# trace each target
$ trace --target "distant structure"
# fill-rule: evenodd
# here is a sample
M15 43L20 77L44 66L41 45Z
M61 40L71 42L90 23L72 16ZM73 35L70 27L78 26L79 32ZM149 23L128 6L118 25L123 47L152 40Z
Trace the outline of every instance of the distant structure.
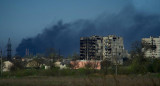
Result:
M26 48L26 56L29 56L29 49Z
M120 63L118 64L123 64L123 59L124 57L128 57L129 56L128 52L124 49L123 39L122 37L118 37L114 35L110 35L108 36L103 37L99 36L83 37L80 38L80 59L83 60L106 60L104 59L111 61L115 63L116 62Z
M11 46L12 46L11 43L10 38L8 39L7 50L7 60L11 60L12 55L11 52L12 51Z
M150 36L150 38L142 38L142 42L145 42L151 46L151 49L149 49L145 52L145 56L148 57L156 58L160 58L160 36L157 38L153 38L155 37Z

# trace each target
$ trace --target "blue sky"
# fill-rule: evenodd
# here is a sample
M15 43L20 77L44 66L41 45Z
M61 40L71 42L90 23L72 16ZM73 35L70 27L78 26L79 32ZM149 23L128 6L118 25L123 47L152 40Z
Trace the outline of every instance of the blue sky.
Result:
M119 12L122 8L128 5L134 5L136 9L140 11L145 13L145 12L153 14L158 14L159 16L160 12L159 10L160 8L160 0L0 0L0 48L4 49L9 37L10 37L13 45L13 51L15 51L15 49L21 41L24 38L33 37L42 32L45 28L50 26L56 22L60 20L62 20L65 22L73 22L79 19L90 19L90 20L94 19L103 13L110 14Z

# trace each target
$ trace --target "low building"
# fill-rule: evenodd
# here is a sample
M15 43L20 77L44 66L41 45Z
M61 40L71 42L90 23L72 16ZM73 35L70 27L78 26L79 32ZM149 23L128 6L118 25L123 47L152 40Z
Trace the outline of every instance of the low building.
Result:
M38 61L33 60L31 61L29 61L26 65L27 68L39 68L40 67L40 63L36 62Z
M58 61L54 63L56 67L59 67L61 69L67 69L67 68L66 64L61 63L63 62Z
M45 65L45 69L47 70L51 68L50 66Z
M73 69L85 68L94 69L101 69L101 61L99 60L79 60L75 61L71 61L70 64L71 64Z
M6 72L11 70L11 66L12 67L15 65L10 61L6 61L4 62L3 63L3 72Z

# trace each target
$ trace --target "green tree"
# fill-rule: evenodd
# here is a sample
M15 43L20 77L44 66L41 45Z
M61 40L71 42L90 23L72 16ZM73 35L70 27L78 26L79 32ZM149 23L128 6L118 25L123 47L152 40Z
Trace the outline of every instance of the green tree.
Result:
M101 63L101 69L106 75L108 73L108 69L111 65L111 62L107 60L103 60Z
M80 56L78 55L80 54L74 53L73 54L68 56L67 58L73 61L78 60L79 60Z
M25 68L25 63L20 60L13 60L12 63L15 64L11 67L11 71L21 70Z
M152 65L153 71L154 72L160 72L160 59L154 59L153 62L153 67Z
M93 67L93 63L89 61L89 62L86 63L85 66L86 69L92 69Z
M146 58L145 57L145 53L149 48L150 50L150 45L147 43L143 41L141 42L137 41L132 44L131 55L132 61L131 68L132 72L137 73L146 73L148 71L146 67L148 64L148 62Z

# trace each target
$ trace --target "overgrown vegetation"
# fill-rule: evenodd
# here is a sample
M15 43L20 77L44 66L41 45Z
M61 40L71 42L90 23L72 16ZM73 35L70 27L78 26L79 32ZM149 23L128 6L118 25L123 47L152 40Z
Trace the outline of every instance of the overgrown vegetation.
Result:
M148 43L142 42L137 42L133 43L132 47L131 56L132 62L129 66L131 70L132 73L148 73L146 72L156 73L160 72L159 69L160 71L160 59L151 57L145 57L145 52L148 50L152 50L152 46L147 44Z
M17 77L32 76L91 76L97 73L100 75L101 71L99 70L83 69L85 68L77 69L61 69L61 70L58 68L55 68L46 70L42 69L29 69L19 70L8 72L3 72L2 76L5 77Z

